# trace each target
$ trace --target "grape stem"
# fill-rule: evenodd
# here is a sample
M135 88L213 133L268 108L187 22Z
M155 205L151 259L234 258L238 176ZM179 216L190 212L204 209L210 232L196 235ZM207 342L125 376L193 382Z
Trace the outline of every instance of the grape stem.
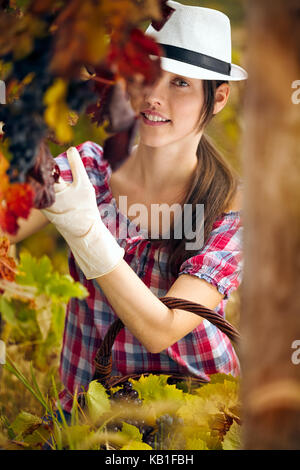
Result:
M114 85L116 82L117 81L107 79L100 77L95 76L91 76L90 79L91 79L98 82L110 85Z

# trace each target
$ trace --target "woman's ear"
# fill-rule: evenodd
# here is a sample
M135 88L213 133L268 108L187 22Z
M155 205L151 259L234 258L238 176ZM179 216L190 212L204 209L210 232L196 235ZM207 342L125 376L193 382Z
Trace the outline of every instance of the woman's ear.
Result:
M228 83L223 83L216 89L215 100L214 109L213 114L215 115L216 114L223 109L227 102L229 97L230 91L230 87Z

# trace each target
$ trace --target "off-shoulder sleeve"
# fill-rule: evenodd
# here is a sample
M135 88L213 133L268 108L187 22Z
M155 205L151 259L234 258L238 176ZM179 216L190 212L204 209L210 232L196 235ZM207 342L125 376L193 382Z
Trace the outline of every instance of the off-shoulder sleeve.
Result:
M240 212L233 211L225 214L222 218L217 220L213 226L213 229L205 246L199 253L189 258L182 263L178 275L187 274L193 275L208 282L216 287L220 293L224 295L224 299L228 298L231 292L237 289L242 281L243 259L242 253L243 243L242 235L243 229Z

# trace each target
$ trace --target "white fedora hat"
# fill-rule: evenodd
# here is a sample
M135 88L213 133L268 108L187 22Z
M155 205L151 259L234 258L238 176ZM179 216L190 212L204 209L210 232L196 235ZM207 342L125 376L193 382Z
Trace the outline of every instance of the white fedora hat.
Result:
M213 9L184 5L170 0L166 3L175 10L159 32L150 25L146 30L146 34L152 36L161 45L163 52L161 59L161 66L163 70L187 77L208 80L222 80L235 81L247 79L249 74L242 68L231 63L231 30L229 18L223 13Z

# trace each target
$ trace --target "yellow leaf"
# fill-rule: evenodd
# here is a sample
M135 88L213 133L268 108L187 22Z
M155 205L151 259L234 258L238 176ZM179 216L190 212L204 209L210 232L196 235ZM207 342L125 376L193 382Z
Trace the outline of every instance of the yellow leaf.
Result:
M135 441L131 441L130 443L122 447L121 450L153 450L152 447L147 444L143 442Z
M49 87L45 94L44 99L44 103L49 106L53 105L53 103L60 101L65 98L67 88L67 84L65 80L59 78L54 81L53 85Z
M47 107L44 116L45 120L49 127L53 129L57 138L61 142L66 143L71 141L73 137L73 130L69 124L69 120L70 112L66 104L67 82L60 78L56 79L51 87L49 87L45 94L44 98L44 102Z
M185 450L209 450L205 441L199 438L195 437L191 437L186 440L186 443Z
M9 180L6 172L7 168L8 170L9 164L7 160L1 152L0 153L0 202L1 204L1 199L4 198L4 194L7 190L9 185Z

